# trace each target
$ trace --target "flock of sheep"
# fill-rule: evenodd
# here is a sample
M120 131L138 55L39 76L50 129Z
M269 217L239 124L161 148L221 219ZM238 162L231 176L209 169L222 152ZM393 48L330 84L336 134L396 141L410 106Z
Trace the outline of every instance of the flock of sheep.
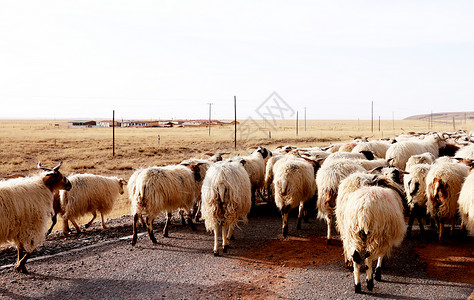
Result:
M91 213L93 217L86 227L90 226L100 211L104 228L104 217L112 208L114 202L127 186L133 219L132 246L137 243L137 227L139 220L146 227L150 240L157 244L152 225L154 218L163 213L168 214L162 235L167 237L171 213L179 210L183 221L196 230L193 222L201 216L207 230L214 233L214 255L219 256L219 232L221 232L223 253L227 253L233 232L239 221L245 220L257 198L275 203L282 215L282 233L285 238L288 234L288 213L298 206L297 230L301 228L301 219L306 217L305 204L311 199L317 199L317 217L327 222L327 242L332 243L334 226L339 233L346 263L354 268L355 292L361 292L360 267L364 260L367 267L367 290L373 290L374 279L380 281L382 259L390 254L393 247L400 245L405 236L409 236L416 218L423 234L423 218L436 222L440 242L443 237L444 224L450 224L452 234L457 215L461 215L461 227L474 233L474 172L468 173L474 166L474 139L464 131L452 133L405 134L389 140L369 141L365 138L359 138L350 143L334 144L328 147L301 148L293 146L281 146L272 151L260 146L250 155L223 159L221 153L200 159L189 159L177 165L144 168L136 170L127 181L120 178L88 174L78 174L65 177L59 171L60 164L52 169L37 166L44 171L37 175L0 181L0 244L12 243L18 250L17 272L27 272L25 264L30 254L45 238L56 222L56 214L60 215L64 221L63 232L66 237L70 231L68 224L70 220L77 232L81 230L76 221L78 217ZM373 260L378 260L374 273ZM408 217L408 227L405 222L405 213ZM47 230L52 217L53 225Z

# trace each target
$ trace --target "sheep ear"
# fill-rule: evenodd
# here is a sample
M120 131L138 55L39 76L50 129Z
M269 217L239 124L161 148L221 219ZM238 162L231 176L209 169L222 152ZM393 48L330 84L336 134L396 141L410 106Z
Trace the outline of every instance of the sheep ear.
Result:
M242 159L239 161L242 165L243 166L245 166L246 162L247 164L246 160Z
M119 182L123 185L127 185L128 183L125 179L121 178L119 178Z

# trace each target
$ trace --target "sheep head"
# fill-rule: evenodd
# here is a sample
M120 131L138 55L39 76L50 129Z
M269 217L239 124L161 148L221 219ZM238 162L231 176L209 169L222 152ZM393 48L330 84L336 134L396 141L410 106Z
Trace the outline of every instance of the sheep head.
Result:
M72 186L69 180L59 172L59 169L62 164L62 162L60 162L57 166L52 169L42 167L40 162L39 161L37 167L40 169L47 171L43 176L43 179L42 177L44 183L53 193L58 190L69 190L73 187Z

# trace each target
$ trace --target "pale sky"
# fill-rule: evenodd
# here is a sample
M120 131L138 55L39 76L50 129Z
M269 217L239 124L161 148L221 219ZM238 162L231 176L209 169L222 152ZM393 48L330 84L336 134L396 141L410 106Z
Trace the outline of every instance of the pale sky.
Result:
M370 103L374 100L374 115L383 119L399 119L416 114L451 111L474 111L474 1L415 1L359 1L355 0L337 1L194 1L46 0L0 0L0 118L55 119L110 118L114 109L117 117L127 119L208 118L208 103L213 103L212 116L216 119L233 119L233 96L237 96L238 119L259 118L256 110L273 92L277 92L292 109L302 114L306 106L308 119L370 119Z

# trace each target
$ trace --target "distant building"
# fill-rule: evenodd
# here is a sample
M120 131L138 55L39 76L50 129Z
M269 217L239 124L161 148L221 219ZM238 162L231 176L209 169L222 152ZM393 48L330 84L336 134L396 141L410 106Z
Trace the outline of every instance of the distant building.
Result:
M100 127L112 127L112 122L114 121L110 120L105 120L97 122L97 126ZM115 122L115 127L120 127L120 122L116 121Z
M67 123L71 124L72 127L91 127L96 126L96 121L88 120L73 120L75 121L70 121Z

